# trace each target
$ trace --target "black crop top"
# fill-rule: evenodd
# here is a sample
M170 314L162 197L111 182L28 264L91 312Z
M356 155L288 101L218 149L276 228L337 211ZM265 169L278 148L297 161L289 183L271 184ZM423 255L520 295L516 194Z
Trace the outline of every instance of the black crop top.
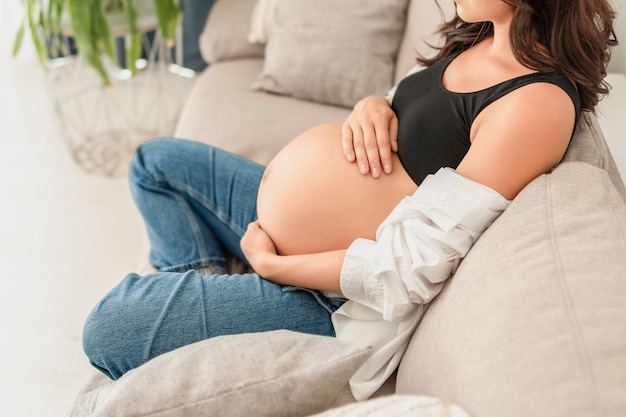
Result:
M418 186L428 174L433 174L441 167L457 168L470 148L470 131L473 121L484 108L495 101L518 88L532 83L545 82L559 86L573 99L577 116L580 109L580 101L577 91L571 81L561 73L535 73L518 77L477 92L465 93L457 93L449 91L443 86L442 77L445 70L455 55L403 79L398 86L392 102L392 108L399 120L398 135L398 156L404 168Z

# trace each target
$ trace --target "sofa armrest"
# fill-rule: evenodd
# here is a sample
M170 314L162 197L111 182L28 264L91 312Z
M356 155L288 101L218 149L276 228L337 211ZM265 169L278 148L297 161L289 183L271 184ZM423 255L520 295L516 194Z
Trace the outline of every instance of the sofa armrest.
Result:
M626 181L626 141L624 137L624 132L626 132L626 120L623 115L626 114L626 73L610 73L606 76L606 80L611 87L609 95L602 100L598 106L598 122L603 132L612 155L623 180Z

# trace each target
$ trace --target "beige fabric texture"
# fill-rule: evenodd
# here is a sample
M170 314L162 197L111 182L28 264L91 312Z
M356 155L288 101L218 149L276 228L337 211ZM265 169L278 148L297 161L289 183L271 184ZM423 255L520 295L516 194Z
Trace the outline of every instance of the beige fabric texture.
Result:
M205 61L210 64L232 59L253 58L262 58L264 54L264 45L250 43L247 38L250 28L250 24L256 0L217 0L211 9L204 29L199 38L200 53Z
M71 417L133 416L186 417L214 415L223 417L234 416L276 417L283 416L302 416L326 410L347 386L348 379L369 354L369 349L346 343L334 338L286 331L269 332L218 337L186 346L158 357L113 382L97 378L80 393Z
M435 51L434 46L438 46L442 43L439 35L436 34L439 27L445 20L454 16L455 12L455 7L454 2L450 1L418 0L411 0L407 14L407 22L405 28L405 32L400 46L397 59L394 79L396 84L400 81L411 68L416 65L416 59L419 55L424 56L431 56ZM441 7L441 12L438 6L438 2Z
M431 397L412 395L390 395L362 402L350 404L323 412L309 417L364 417L368 416L377 417L471 417L461 408L452 404L447 404L437 398Z
M477 242L445 289L431 305L414 336L398 371L397 393L433 395L460 405L472 415L483 417L555 417L622 416L626 407L626 342L624 330L626 319L626 206L605 171L581 162L562 163L552 174L540 176L523 190L507 210Z
M272 95L261 92L250 91L249 86L262 69L262 60L235 60L214 65L198 77L196 84L181 115L175 137L198 140L243 156L265 165L292 139L306 130L323 123L345 120L350 113L348 109L324 105L307 101L298 100L285 96Z
M407 0L388 0L384 2L377 0L343 0L339 2L332 0L277 0L276 15L266 47L264 71L251 87L278 94L291 95L297 98L348 107L352 107L359 100L371 94L384 95L393 84L395 61L406 19Z
M586 162L607 171L611 180L618 191L626 203L626 188L623 181L598 122L596 116L587 111L583 111L578 121L575 132L567 152L563 159L563 162L572 161L577 161Z
M248 36L248 41L254 43L259 43L264 44L268 41L275 15L277 0L257 0L251 19L250 30Z

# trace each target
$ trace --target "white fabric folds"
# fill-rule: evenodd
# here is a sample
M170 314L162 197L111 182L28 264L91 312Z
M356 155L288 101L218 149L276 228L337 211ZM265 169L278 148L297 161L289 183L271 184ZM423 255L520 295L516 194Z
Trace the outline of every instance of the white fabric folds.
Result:
M414 194L403 199L377 230L376 241L358 238L348 249L341 272L341 290L348 300L332 317L337 337L372 347L374 353L349 381L356 400L368 399L396 369L412 335L428 304L441 290L445 282L454 272L460 261L483 232L511 203L494 190L463 177L450 168L442 168L435 174L427 177Z

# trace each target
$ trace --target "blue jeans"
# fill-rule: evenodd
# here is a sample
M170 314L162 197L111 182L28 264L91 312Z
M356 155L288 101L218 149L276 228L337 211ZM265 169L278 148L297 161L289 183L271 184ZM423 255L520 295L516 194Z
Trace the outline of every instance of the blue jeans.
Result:
M344 301L340 299L329 299L318 291L274 284L254 274L226 275L226 255L230 254L246 262L238 244L248 224L256 219L256 198L264 167L255 163L204 144L178 139L155 139L139 147L131 164L130 175L131 192L144 219L151 245L150 261L160 272L144 276L130 274L98 303L87 319L83 334L83 347L92 364L113 379L159 355L185 345L216 336L284 329L314 334L335 336L330 316Z

